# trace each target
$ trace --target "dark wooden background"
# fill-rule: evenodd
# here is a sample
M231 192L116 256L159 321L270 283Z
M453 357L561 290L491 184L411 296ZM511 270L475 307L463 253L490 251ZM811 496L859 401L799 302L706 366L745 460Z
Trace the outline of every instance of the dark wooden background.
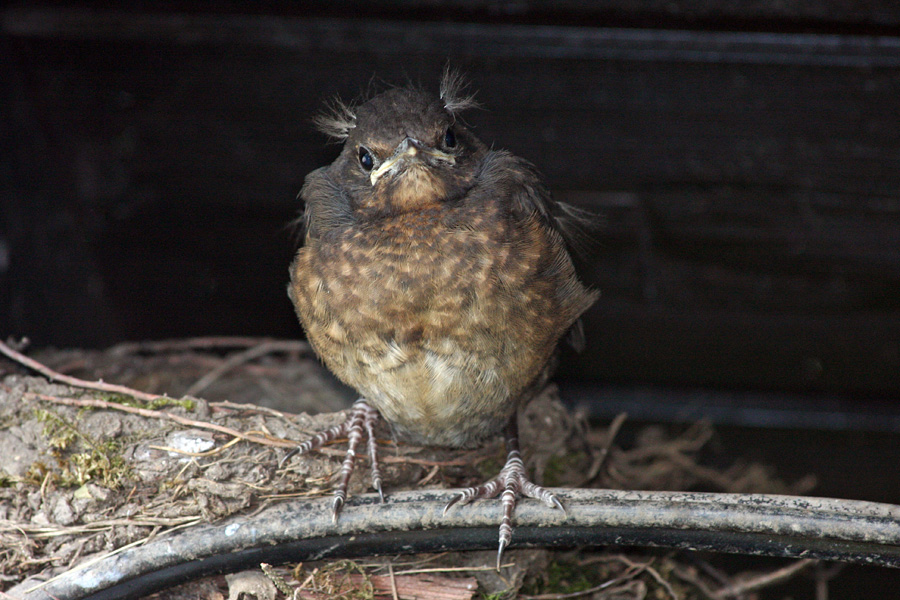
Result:
M604 296L587 317L588 351L568 357L561 376L584 384L655 385L836 395L890 401L900 395L900 3L891 2L796 1L504 2L453 0L445 2L343 2L254 4L222 3L138 3L119 11L86 2L5 3L0 40L0 169L0 335L28 335L36 345L100 347L125 340L227 333L292 337L302 335L284 291L294 243L288 223L301 209L296 197L306 173L332 160L338 149L313 130L309 118L335 93L349 100L384 85L412 81L434 88L447 61L468 73L485 109L465 116L483 139L534 161L545 174L556 197L599 212L606 223L582 268Z

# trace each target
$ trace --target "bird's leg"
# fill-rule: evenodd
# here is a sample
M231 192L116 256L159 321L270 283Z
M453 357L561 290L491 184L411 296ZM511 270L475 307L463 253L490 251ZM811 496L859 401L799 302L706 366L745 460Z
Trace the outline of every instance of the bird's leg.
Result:
M506 440L507 458L506 463L498 476L479 486L467 488L456 494L444 508L444 515L455 504L467 504L476 499L492 498L500 494L503 514L499 531L499 546L497 558L497 567L499 571L503 552L510 542L512 535L512 519L518 496L524 496L538 500L551 508L558 508L565 513L565 509L555 494L529 481L519 450L517 420L514 414L506 430Z
M346 435L348 439L348 448L341 467L332 505L332 520L336 523L347 496L347 489L354 466L357 449L364 433L368 436L367 448L371 464L372 485L378 491L381 501L384 502L381 477L377 455L377 448L374 427L380 417L379 412L361 398L355 402L347 419L341 423L317 434L290 452L280 463L284 464L294 454L305 454L312 450L318 449L330 441Z

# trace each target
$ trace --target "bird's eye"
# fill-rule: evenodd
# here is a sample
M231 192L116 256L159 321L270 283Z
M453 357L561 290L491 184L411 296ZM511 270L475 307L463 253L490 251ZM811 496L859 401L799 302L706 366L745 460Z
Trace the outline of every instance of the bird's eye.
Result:
M457 143L456 137L452 127L447 129L444 138L444 143L445 147L450 148L454 148Z
M371 171L374 165L374 159L372 155L368 149L362 146L360 146L358 150L358 156L359 162L362 167L366 171Z

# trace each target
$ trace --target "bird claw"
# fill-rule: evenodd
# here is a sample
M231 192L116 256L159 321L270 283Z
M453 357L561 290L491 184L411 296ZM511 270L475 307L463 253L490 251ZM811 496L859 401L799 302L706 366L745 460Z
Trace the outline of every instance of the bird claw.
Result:
M529 480L518 449L518 441L513 429L507 440L508 452L506 463L498 476L479 486L467 488L455 494L445 506L442 512L442 517L456 504L465 505L477 499L487 499L501 495L503 514L499 531L499 543L497 557L497 570L501 568L503 553L512 541L512 521L518 497L523 496L539 500L549 507L568 513L556 495ZM385 502L379 465L374 427L380 415L361 398L354 405L348 418L342 423L319 433L289 452L280 462L280 467L295 454L306 454L341 436L348 436L348 448L342 464L332 503L332 520L335 525L346 502L348 484L354 468L357 450L364 433L368 436L367 449L371 464L372 487L378 492L381 503Z
M364 433L368 436L367 449L371 464L372 485L378 492L381 502L385 502L377 453L377 445L374 431L374 427L380 416L377 410L371 407L363 398L354 403L349 416L345 421L318 434L290 451L282 459L279 466L283 466L294 454L305 454L313 450L317 450L329 442L344 435L348 436L348 448L340 470L332 504L332 521L336 524L345 502L350 478L354 468L357 449Z
M299 448L295 447L287 452L279 461L278 465L278 469L283 468L289 461L292 457L301 453Z
M565 507L561 502L556 495L552 494L551 493L550 498L553 504L553 507L562 511L565 516L569 516Z
M496 570L500 572L502 561L502 556L508 542L507 543L504 539L500 539L499 546L497 555Z
M464 494L460 492L460 493L455 494L445 506L442 512L442 517L446 515L450 508L459 502L464 499Z
M499 533L499 545L497 557L497 570L501 567L503 553L512 540L512 520L518 497L523 496L538 500L551 508L562 510L567 515L565 507L555 494L535 484L528 479L523 462L517 449L510 449L506 463L498 476L479 486L468 488L457 493L443 509L444 516L452 506L458 503L465 505L476 499L487 499L500 495L503 512Z
M344 504L344 500L343 497L337 495L333 498L332 507L332 520L333 524L337 524L339 516Z

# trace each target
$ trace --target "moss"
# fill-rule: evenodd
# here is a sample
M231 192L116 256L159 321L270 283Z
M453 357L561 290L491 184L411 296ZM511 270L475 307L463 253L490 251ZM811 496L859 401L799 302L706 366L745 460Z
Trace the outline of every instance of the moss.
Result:
M37 420L43 424L42 434L47 440L49 446L53 449L59 451L64 451L71 447L78 438L79 435L76 428L63 418L57 414L51 411L43 409L35 409L34 413Z
M533 581L523 586L523 592L527 594L564 594L580 592L593 587L609 579L613 576L605 564L592 565L589 569L575 562L573 555L566 555L550 562L546 570Z
M586 565L583 554L571 553L562 556L551 562L546 570L521 589L523 593L529 595L578 593L619 578L625 578L620 583L627 585L627 581L640 580L646 587L647 593L646 598L656 600L669 600L673 595L657 580L657 576L667 583L679 598L693 600L701 597L681 583L672 573L677 564L669 558L630 557L634 565L610 556L611 560L591 561ZM629 573L629 569L641 566L647 568ZM657 575L650 575L651 568Z
M14 415L6 415L0 419L0 431L5 430L16 424L18 421Z
M175 399L167 397L159 397L148 403L147 408L156 410L157 409L170 406L178 406L188 411L193 411L196 406L196 399L186 396L179 399Z
M89 481L94 481L108 488L117 488L129 474L130 470L121 455L121 449L116 442L106 442L88 451L72 454L69 458L69 468L63 472L62 483L73 486L82 485Z
M597 584L586 576L589 570L574 563L564 562L554 560L550 564L545 574L545 593L555 591L576 592L588 589Z
M52 475L52 480L59 485L66 487L78 487L90 481L111 489L118 487L130 471L122 456L119 442L108 440L100 442L80 431L74 423L51 411L43 409L35 409L35 416L44 426L42 431L61 469L60 473ZM45 465L36 464L31 467L26 475L26 480L37 482L45 479L49 470Z
M476 467L478 472L483 480L487 480L497 476L505 465L506 457L506 451L499 451L494 455L489 457L477 463Z
M51 482L55 483L58 479L58 477L48 465L41 461L37 461L29 466L22 478L22 482L37 487L41 486L45 479L49 477Z
M167 407L176 406L183 408L188 411L193 411L196 406L196 399L186 396L180 399L172 398L165 396L160 396L148 402L141 401L129 396L122 394L110 393L106 393L92 396L104 401L121 405L152 410L156 410Z
M588 464L587 458L584 452L568 452L560 456L551 456L547 462L543 475L543 484L550 487L558 487L571 485L573 474L582 473L585 471L585 465Z
M508 600L514 597L515 592L511 590L505 590L487 594L481 594L476 597L480 600Z
M374 587L365 569L353 560L340 560L326 566L319 570L316 580L320 588L328 592L329 597L347 600L375 600L375 594ZM363 582L353 581L350 576L355 572L362 576Z

